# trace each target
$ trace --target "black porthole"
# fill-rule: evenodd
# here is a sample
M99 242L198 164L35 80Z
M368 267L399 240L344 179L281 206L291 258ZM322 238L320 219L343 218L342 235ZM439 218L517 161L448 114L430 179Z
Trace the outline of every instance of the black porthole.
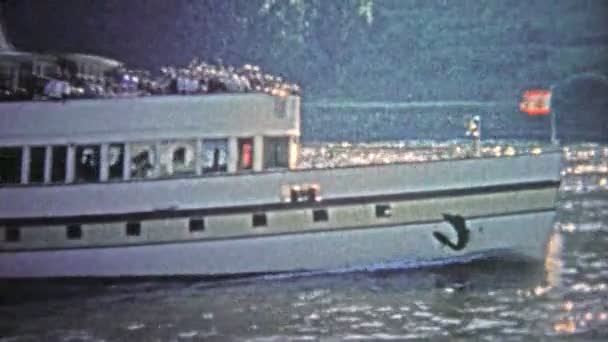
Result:
M375 213L377 218L382 218L391 217L392 213L391 208L391 206L387 204L377 204L375 208Z
M189 222L189 228L190 232L200 232L205 230L205 222L203 218L191 218Z
M316 222L321 222L328 221L328 211L325 209L317 209L313 210L313 221Z
M254 227L258 227L267 226L267 217L265 213L255 213L257 214L253 214L252 221L253 228Z
M139 222L128 222L126 225L126 235L129 236L139 236L141 233L141 223Z
M21 237L20 228L18 227L6 227L5 230L5 241L8 242L16 242L20 241Z
M82 230L81 226L77 224L72 224L74 225L68 225L66 228L66 235L68 239L72 240L81 239L82 237Z

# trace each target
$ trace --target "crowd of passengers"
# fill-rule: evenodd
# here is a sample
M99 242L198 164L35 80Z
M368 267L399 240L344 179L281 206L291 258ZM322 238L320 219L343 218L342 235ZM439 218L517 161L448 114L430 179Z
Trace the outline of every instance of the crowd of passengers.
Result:
M167 66L160 69L159 75L154 76L148 71L127 69L123 67L115 69L101 77L77 74L71 74L68 69L63 69L51 77L41 77L33 76L25 87L21 87L14 91L9 89L0 89L0 101L23 100L59 100L81 98L107 98L141 96L176 94L189 95L196 94L258 92L278 96L299 95L300 89L298 85L284 81L281 77L262 72L259 66L247 64L237 68L233 66L225 66L221 61L211 64L194 59L189 65L183 67Z

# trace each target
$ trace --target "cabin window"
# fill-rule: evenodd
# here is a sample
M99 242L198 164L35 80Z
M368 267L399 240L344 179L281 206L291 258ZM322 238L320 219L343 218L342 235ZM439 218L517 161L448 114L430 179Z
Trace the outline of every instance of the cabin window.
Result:
M108 154L107 158L109 171L108 174L108 178L111 180L120 180L123 178L124 156L124 145L120 144L110 144L108 148Z
M12 84L13 80L12 69L10 66L4 65L0 65L0 88L8 89L12 89Z
M96 145L89 145L85 146L76 146L75 171L75 182L95 182L99 181L100 173L100 147Z
M195 166L196 162L195 157L195 141L167 141L160 144L160 173L162 177L170 177L176 175L191 175L195 174Z
M253 228L254 227L260 227L267 226L267 217L265 213L255 213L257 214L253 214L252 221Z
M29 173L29 183L44 183L44 176L46 148L38 146L30 148Z
M81 226L77 224L72 224L74 225L68 225L66 228L66 237L71 240L80 239L82 238L82 230Z
M65 182L66 178L67 149L67 146L53 146L52 149L51 175L51 182L56 183L61 183Z
M21 169L22 147L4 147L0 149L0 184L19 184L21 176Z
M287 168L289 163L289 137L264 137L264 169L273 168Z
M205 223L204 218L191 218L189 222L189 228L190 232L200 232L205 230Z
M156 161L156 149L154 144L130 144L130 177L134 179L142 179L155 177Z
M328 221L328 211L325 209L315 209L317 210L313 210L313 221L316 222L321 222Z
M126 235L129 236L140 236L141 232L141 223L139 222L128 222L126 225Z
M223 172L227 171L227 161L228 139L210 139L203 141L202 152L202 163L203 173L218 172Z
M186 149L183 147L177 147L173 152L173 160L172 160L174 165L182 165L186 164Z
M382 218L391 217L392 213L391 208L391 206L387 204L379 204L375 206L375 213L377 218Z
M251 170L253 167L254 150L253 145L253 138L239 138L238 141L238 150L239 160L238 164L239 170Z
M20 227L6 227L5 230L5 241L8 242L16 242L20 241L21 237Z

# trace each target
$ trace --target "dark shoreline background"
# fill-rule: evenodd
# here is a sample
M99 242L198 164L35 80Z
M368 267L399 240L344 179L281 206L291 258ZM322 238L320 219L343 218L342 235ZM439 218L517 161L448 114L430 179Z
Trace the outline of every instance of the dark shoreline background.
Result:
M125 61L128 65L155 70L166 64L186 64L195 56L210 60L218 58L229 64L257 63L273 73L280 73L302 84L308 97L387 101L422 101L455 100L493 101L519 97L521 90L533 87L548 87L576 74L608 74L608 1L572 0L489 1L463 0L456 3L441 0L423 1L314 0L302 1L242 0L171 1L155 0L126 2L119 0L92 1L64 0L60 2L31 0L6 0L7 34L17 47L26 50L73 52L78 51L104 55Z

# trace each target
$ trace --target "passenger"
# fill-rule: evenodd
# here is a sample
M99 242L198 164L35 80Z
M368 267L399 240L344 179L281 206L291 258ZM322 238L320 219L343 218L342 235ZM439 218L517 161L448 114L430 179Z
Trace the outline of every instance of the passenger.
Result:
M174 66L165 66L160 69L160 76L152 77L149 72L141 70L132 70L122 67L114 69L106 74L98 77L79 74L71 74L66 70L50 79L34 79L23 89L14 90L4 89L1 96L0 100L31 98L41 94L47 98L56 100L71 97L102 97L139 94L143 95L156 94L193 94L227 92L262 92L275 96L299 95L301 90L296 84L287 83L282 77L264 73L259 66L251 64L244 64L238 68L225 64L219 57L214 64L208 64L195 57L186 67L179 69Z
M107 96L106 95L105 89L104 86L105 81L104 81L103 77L99 77L96 79L95 86L96 92L98 96L103 97Z
M44 94L48 99L55 100L61 100L67 97L71 93L70 89L69 84L61 79L62 75L58 73L55 78L51 79L47 83L44 88Z
M186 93L186 79L183 71L180 71L177 77L176 81L177 89L177 93L181 95L185 95Z
M129 89L131 93L136 93L139 88L140 77L133 73L132 72L129 85Z
M208 83L208 92L211 93L222 92L226 92L227 88L225 84L218 75L215 70L211 70L210 73L210 77Z
M228 92L236 93L241 91L241 86L239 76L234 73L230 74L228 74L227 78L226 76L224 83L225 81L226 87Z
M60 80L59 80L61 92L61 97L62 99L66 99L70 97L72 92L71 86L69 82L63 78L63 75Z
M128 93L130 90L130 75L126 73L122 75L120 86L121 93Z
M187 90L188 94L195 94L199 92L198 81L193 78L195 77L192 76L187 79Z
M242 87L242 91L246 92L250 92L251 90L251 85L248 78L246 76L242 76L241 75L240 80Z

